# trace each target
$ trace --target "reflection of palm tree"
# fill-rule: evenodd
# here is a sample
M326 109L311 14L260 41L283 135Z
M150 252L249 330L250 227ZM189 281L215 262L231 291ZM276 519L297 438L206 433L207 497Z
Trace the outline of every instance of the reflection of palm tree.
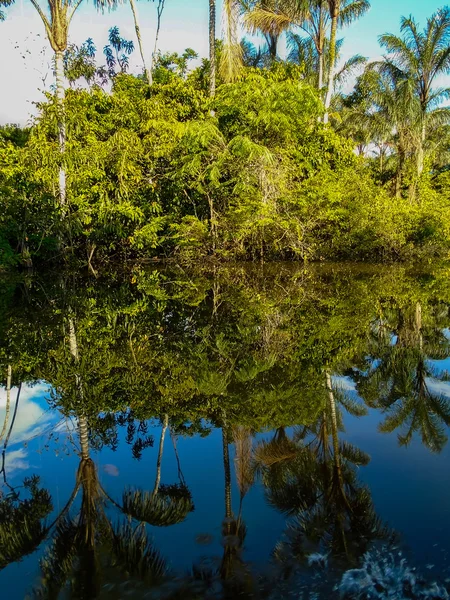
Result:
M152 493L139 490L126 490L123 495L123 505L125 512L133 517L153 526L168 526L177 524L185 520L188 514L194 510L191 493L186 484L179 467L179 484L161 485L161 471L165 437L169 424L169 417L165 413L161 434L157 462L155 482Z
M434 392L429 383L429 379L442 379L430 363L430 359L442 359L448 356L450 349L450 343L439 326L440 318L439 307L431 317L432 326L423 326L422 305L418 302L408 310L400 310L394 314L394 322L390 327L392 334L396 336L395 342L391 342L391 336L379 336L373 346L373 357L366 373L357 376L357 388L362 397L371 405L381 409L388 414L380 427L380 431L389 433L399 429L404 429L398 437L401 445L408 445L415 431L420 433L422 441L431 451L440 452L447 442L444 426L450 425L450 403L448 399Z
M329 552L336 558L352 565L373 540L385 538L388 533L375 514L369 490L358 483L355 466L368 464L369 459L367 455L348 443L339 441L339 432L343 430L341 406L354 415L360 416L366 412L362 406L333 385L331 375L327 370L325 374L325 389L324 408L317 421L311 426L297 429L292 440L279 437L282 448L277 450L277 439L272 440L272 455L281 457L269 468L273 471L280 470L282 474L275 479L263 475L263 483L270 486L268 497L275 506L292 517L284 540L277 545L276 556L286 563L303 560L313 552Z

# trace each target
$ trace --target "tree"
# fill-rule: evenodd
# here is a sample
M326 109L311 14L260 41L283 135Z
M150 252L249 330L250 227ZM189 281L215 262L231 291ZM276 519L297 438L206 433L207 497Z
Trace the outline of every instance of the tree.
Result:
M58 105L58 121L59 145L61 156L61 165L59 171L59 197L60 205L64 215L66 208L66 168L64 162L64 158L66 142L66 128L64 112L65 85L64 70L64 54L68 46L68 38L70 26L75 13L81 5L82 0L48 0L48 13L43 9L37 0L30 0L42 21L51 47L54 53L55 62L56 94ZM103 8L109 5L108 0L95 0L94 4L98 7ZM2 6L11 4L10 0L1 0Z
M209 49L210 71L210 84L209 91L212 98L215 94L216 84L216 0L209 0Z
M450 8L444 7L430 17L423 32L418 31L418 25L412 16L401 19L401 29L402 37L387 33L379 37L380 43L388 53L383 62L378 64L380 71L387 72L397 80L402 79L411 79L420 103L421 115L421 129L419 142L417 148L417 174L419 178L422 174L424 167L424 152L429 122L429 113L438 107L443 100L449 97L450 89L437 88L433 87L438 76L450 73ZM439 109L445 113L447 122L450 118L449 109Z
M370 406L378 407L387 415L379 428L382 433L390 433L400 429L398 437L400 445L406 446L410 443L414 434L419 434L424 445L433 452L441 452L447 442L446 427L450 425L450 402L444 395L433 391L432 381L448 378L446 374L441 375L432 367L431 360L441 360L447 357L450 351L450 345L440 325L439 305L426 316L426 321L422 314L422 304L418 302L384 315L378 322L378 334L374 341L371 363L366 373L362 373L357 376L357 390ZM391 339L392 334L396 336L395 344Z
M131 40L127 40L121 37L118 27L114 26L109 31L109 44L104 47L103 51L105 56L108 69L108 73L111 78L116 75L116 66L120 68L120 73L126 73L129 66L129 57L134 50L134 45Z
M329 117L329 109L331 105L332 97L334 89L334 83L336 68L337 44L337 35L338 27L347 25L364 14L370 7L370 2L367 0L328 0L328 4L331 23L329 47L328 83L327 92L325 100L325 108L324 123L328 123Z
M317 56L317 88L322 91L326 79L328 89L325 104L326 111L329 109L334 88L334 82L337 59L336 38L338 26L344 26L363 15L370 8L369 0L347 0L329 3L327 11L327 0L283 0L277 3L257 2L246 14L245 21L251 30L279 36L286 31L295 32L298 28L311 40L314 45ZM332 27L328 44L328 69L325 69L324 61L330 22ZM329 120L326 113L325 121Z

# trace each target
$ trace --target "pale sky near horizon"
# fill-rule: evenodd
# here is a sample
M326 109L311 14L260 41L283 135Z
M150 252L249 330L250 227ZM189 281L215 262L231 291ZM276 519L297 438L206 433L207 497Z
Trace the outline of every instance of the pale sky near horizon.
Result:
M5 21L0 23L0 79L1 83L0 108L0 124L13 123L25 124L34 110L33 103L42 98L40 90L51 85L53 81L50 64L52 54L49 48L42 23L29 0L16 0L15 5L5 10L7 17ZM345 39L343 59L357 53L373 59L382 54L377 40L380 34L386 32L398 33L400 16L412 14L420 24L424 25L427 17L444 5L446 1L426 0L372 0L372 6L368 14L340 33ZM208 0L166 0L166 7L163 18L159 47L161 51L181 51L190 46L201 56L208 56ZM99 63L103 58L101 51L106 42L109 28L117 24L122 36L136 41L132 15L128 4L124 3L118 10L101 15L95 10L92 0L85 0L73 20L70 32L70 41L79 45L90 36L99 50L98 55ZM150 56L154 43L156 15L155 5L150 1L143 0L138 3L141 28L147 56ZM135 51L130 69L137 72L140 68L139 53ZM220 30L220 16L218 16L218 33ZM40 0L43 7L47 4Z

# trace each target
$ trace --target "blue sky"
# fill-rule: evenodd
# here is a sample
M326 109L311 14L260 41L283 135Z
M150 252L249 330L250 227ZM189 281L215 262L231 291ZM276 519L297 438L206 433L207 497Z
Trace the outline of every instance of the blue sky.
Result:
M34 112L32 102L41 99L38 89L47 89L52 82L52 76L50 68L51 53L46 42L43 27L29 0L16 0L16 4L8 12L8 19L0 25L0 50L1 54L0 75L3 91L0 102L0 123L11 122L25 122L29 114ZM421 24L444 3L434 0L372 0L372 8L368 14L343 32L345 39L344 58L357 53L373 59L381 54L377 40L379 33L398 31L400 17L412 13ZM159 47L163 50L181 51L187 47L193 47L201 56L208 53L208 0L167 0L164 14ZM92 37L98 48L102 48L106 41L108 29L114 25L118 25L123 36L134 40L135 36L130 8L126 3L116 11L103 15L96 13L92 0L86 0L72 22L71 41L80 44L88 37ZM147 56L154 46L155 7L152 2L141 0L138 4L142 30ZM133 69L140 69L139 58L136 52L132 64ZM218 17L218 31L220 31L220 22Z

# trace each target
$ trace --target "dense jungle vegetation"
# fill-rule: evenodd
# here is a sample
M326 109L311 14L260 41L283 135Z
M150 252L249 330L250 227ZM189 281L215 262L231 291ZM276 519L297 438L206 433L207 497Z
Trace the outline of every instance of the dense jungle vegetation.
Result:
M130 0L144 72L129 74L129 57L135 50L133 41L123 39L117 26L110 30L102 61L91 38L79 47L69 43L70 20L80 4L65 0L48 0L48 12L38 9L55 56L56 89L39 106L39 115L27 129L8 124L0 129L0 265L7 266L75 262L86 262L93 269L110 260L174 257L180 262L203 259L398 260L447 256L450 246L450 188L448 170L450 138L450 109L443 104L450 90L439 87L442 76L450 72L450 9L446 6L432 15L422 27L412 17L402 18L399 32L379 36L384 58L372 63L357 54L343 64L341 59L343 29L370 9L368 0L225 0L223 40L216 40L216 1L210 0L210 57L199 62L190 48L183 54L154 52L150 66L145 60L134 1ZM236 36L241 25L266 41L260 48ZM286 35L289 51L287 58L279 57L279 40ZM343 87L348 77L355 78L354 90L344 94ZM165 2L157 2L159 32ZM4 10L2 28L9 26ZM97 3L99 9L115 5Z

